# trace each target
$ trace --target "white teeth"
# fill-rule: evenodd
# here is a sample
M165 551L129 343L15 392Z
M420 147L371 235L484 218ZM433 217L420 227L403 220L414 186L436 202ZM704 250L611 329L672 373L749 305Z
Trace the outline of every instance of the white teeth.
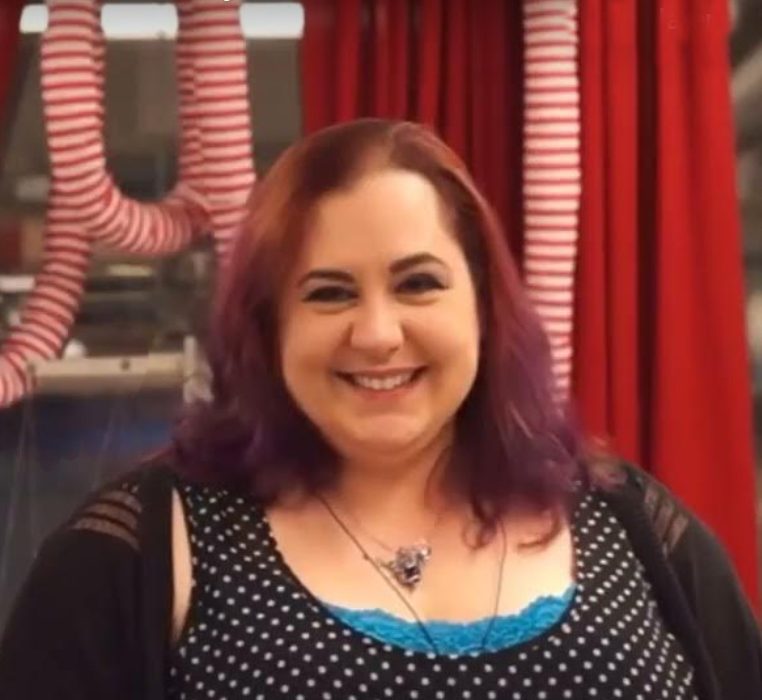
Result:
M406 373L392 377L380 378L366 377L359 375L353 375L352 378L355 383L364 388L380 391L385 390L391 390L409 382L415 372L408 372Z

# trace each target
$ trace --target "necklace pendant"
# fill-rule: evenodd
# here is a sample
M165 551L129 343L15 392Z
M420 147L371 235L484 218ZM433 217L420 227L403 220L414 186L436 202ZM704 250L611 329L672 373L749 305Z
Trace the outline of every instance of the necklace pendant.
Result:
M432 553L432 548L427 542L415 545L407 546L397 548L394 559L384 562L380 562L382 566L392 574L399 585L411 591L415 589L421 581L424 568Z

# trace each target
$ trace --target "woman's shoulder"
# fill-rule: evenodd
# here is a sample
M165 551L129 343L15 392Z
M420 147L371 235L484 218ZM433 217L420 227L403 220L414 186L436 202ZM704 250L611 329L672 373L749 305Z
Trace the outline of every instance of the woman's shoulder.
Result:
M686 533L693 535L695 530L703 537L705 527L683 502L662 483L639 466L620 459L608 458L592 462L586 466L588 482L592 491L611 505L627 526L641 528L646 527L656 539L665 553L670 554L683 542Z
M147 527L159 523L161 510L169 512L171 505L171 494L177 477L169 467L159 464L149 464L134 468L103 484L86 496L64 521L46 540L46 545L79 540L96 542L100 540L116 543L121 548L138 553Z

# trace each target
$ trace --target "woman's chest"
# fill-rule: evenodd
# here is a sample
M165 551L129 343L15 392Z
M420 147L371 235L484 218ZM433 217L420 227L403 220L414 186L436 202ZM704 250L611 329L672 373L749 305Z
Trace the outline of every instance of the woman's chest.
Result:
M663 624L636 563L628 554L625 541L610 530L587 521L578 533L579 579L575 599L563 619L539 636L492 651L459 657L440 653L413 651L355 629L335 618L292 571L267 536L264 523L254 521L229 538L224 533L232 528L194 527L194 586L188 625L172 658L170 678L171 698L323 698L435 698L581 700L595 697L692 700L692 671L679 645ZM464 596L469 593L461 584L463 577L452 574L451 587Z

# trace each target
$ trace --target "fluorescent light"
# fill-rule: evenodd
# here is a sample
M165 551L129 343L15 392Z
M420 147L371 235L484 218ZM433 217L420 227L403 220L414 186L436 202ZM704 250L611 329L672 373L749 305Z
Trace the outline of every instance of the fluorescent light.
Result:
M102 24L107 39L174 39L177 34L178 22L176 8L172 3L139 3L121 4L107 3L103 5ZM239 10L244 36L248 39L298 39L302 37L304 28L304 8L300 2L256 2L243 4ZM41 4L25 6L21 16L20 29L23 34L36 34L45 31L48 23L48 8Z
M28 34L41 33L46 29L48 16L47 7L43 5L26 5L23 10L20 21L20 29L21 33Z
M174 5L168 3L156 4L104 4L101 17L101 22L106 39L170 39L176 36L178 28L178 17Z
M269 3L245 3L241 6L240 15L244 34L247 38L256 39L300 39L303 35L305 18L303 5L299 2Z

